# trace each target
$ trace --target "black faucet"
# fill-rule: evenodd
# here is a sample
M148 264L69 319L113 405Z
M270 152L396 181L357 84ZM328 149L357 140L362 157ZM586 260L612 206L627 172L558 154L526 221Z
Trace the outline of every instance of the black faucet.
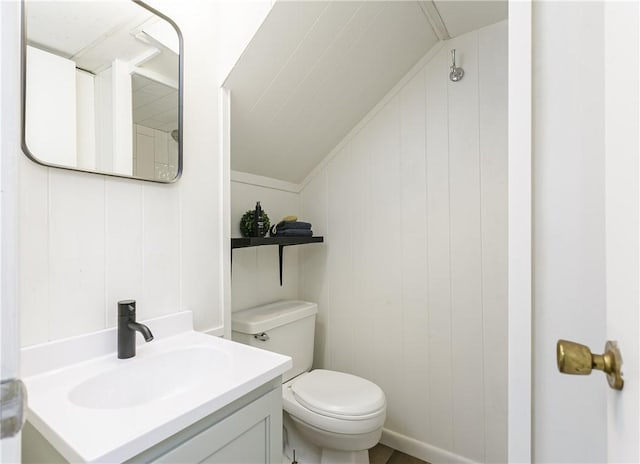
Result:
M118 359L124 359L134 357L136 353L135 333L138 331L142 334L146 342L153 340L153 335L147 326L136 322L136 300L123 300L118 302Z

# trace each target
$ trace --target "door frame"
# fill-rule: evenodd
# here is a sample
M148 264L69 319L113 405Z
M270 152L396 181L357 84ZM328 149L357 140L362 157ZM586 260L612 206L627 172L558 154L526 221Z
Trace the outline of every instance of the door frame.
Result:
M5 380L19 377L19 339L17 286L18 282L18 258L17 247L18 241L17 224L18 202L17 166L20 149L20 65L20 3L13 1L0 1L0 181L0 358L0 379ZM20 462L20 434L10 438L3 439L0 444L0 462Z
M508 201L508 413L507 448L508 462L531 462L532 454L532 160L532 9L531 0L509 0L508 6Z

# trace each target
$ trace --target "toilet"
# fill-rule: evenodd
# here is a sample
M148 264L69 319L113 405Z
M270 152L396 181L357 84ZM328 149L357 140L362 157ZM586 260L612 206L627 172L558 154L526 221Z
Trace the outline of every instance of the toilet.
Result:
M283 375L283 436L284 462L291 463L295 460L301 464L369 464L368 449L376 445L380 439L386 415L386 400L383 391L374 383L351 374L321 369L312 370L315 323L315 318L318 311L317 304L308 302L286 300L239 311L232 313L232 340L290 356L293 361L293 367Z

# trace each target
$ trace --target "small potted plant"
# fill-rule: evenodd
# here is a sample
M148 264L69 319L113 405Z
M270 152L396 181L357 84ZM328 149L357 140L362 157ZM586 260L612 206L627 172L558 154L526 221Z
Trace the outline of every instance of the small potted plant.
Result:
M240 231L243 237L264 237L269 229L270 227L270 221L266 212L260 208L258 210L258 204L256 209L246 211L242 217L240 223ZM261 227L255 222L261 220Z

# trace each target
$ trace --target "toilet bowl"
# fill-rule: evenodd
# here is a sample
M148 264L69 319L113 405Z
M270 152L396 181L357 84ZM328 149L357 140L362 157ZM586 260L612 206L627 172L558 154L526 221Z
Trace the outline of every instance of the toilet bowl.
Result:
M386 403L384 394L378 386L364 379L345 373L318 369L303 374L283 384L283 406L285 413L285 427L295 428L299 435L319 448L320 458L317 462L328 463L368 463L368 449L376 445L380 438L386 414Z
M293 462L295 453L295 460L301 464L369 464L368 449L376 445L380 438L386 415L386 400L383 391L374 383L355 375L323 369L311 370L317 304L301 301L282 301L233 313L232 318L232 336L234 340L264 349L291 356L293 360L293 368L283 375L283 438L284 462Z

